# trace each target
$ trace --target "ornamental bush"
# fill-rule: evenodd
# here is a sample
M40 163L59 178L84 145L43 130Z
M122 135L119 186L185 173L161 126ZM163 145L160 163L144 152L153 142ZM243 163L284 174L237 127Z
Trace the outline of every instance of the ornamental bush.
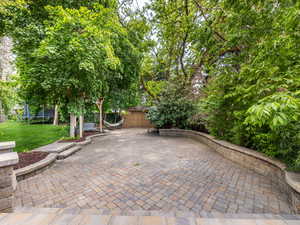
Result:
M188 120L192 117L195 112L195 106L192 100L188 99L186 96L179 94L175 90L171 91L169 90L165 90L162 95L159 102L156 102L156 104L150 108L147 116L150 121L158 128L179 128L183 129L188 128Z

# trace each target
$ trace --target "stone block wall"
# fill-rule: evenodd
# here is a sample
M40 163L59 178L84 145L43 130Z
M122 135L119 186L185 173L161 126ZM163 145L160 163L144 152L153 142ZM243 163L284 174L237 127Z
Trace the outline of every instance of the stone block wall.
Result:
M296 213L300 213L300 174L291 173L286 171L286 165L276 160L270 158L261 153L255 151L247 148L235 145L225 141L218 140L214 137L210 135L203 133L189 130L171 129L160 129L159 131L160 135L165 136L177 136L188 137L198 141L207 145L212 149L216 151L224 157L233 161L264 176L268 176L282 191L287 193L291 205L295 212Z
M13 170L13 166L17 164L19 159L17 153L11 151L15 146L15 142L0 142L0 213L5 213L12 212L13 210L12 204L13 198L13 194L16 187L17 182L16 181L16 177Z

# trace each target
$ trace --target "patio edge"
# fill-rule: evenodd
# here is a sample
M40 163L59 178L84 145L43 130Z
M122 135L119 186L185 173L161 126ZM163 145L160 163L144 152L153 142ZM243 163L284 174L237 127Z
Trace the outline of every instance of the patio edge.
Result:
M300 213L300 174L298 174L286 171L286 165L280 161L270 158L263 154L247 148L240 146L224 141L219 140L212 136L207 134L195 131L190 130L174 129L159 129L159 134L162 136L181 136L191 138L207 145L211 148L216 151L224 157L235 162L264 176L268 176L275 184L279 186L280 190L288 194L289 201L295 213Z

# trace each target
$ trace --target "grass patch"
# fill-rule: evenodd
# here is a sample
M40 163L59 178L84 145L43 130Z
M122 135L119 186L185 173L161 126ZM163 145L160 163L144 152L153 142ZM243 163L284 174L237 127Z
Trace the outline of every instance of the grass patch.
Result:
M68 126L55 126L47 124L29 124L25 122L8 121L0 124L0 142L11 141L16 141L16 145L15 152L24 152L29 151L41 146L49 144L64 137L68 135Z
M62 141L67 141L76 140L80 138L81 137L78 136L74 137L63 137L58 140Z

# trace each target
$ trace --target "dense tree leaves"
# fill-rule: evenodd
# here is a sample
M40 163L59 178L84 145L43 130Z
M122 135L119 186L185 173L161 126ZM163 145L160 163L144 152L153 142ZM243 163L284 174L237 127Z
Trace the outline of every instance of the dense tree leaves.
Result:
M142 43L143 37L147 30L147 26L143 26L144 21L138 18L130 18L121 24L119 19L117 1L98 0L92 1L50 1L41 0L37 1L22 1L18 6L9 1L2 16L6 17L5 24L5 32L13 37L15 41L15 51L17 55L17 64L22 83L22 95L28 102L42 104L48 103L53 104L59 103L68 106L71 111L77 111L85 105L95 102L98 97L104 97L114 105L107 106L117 108L129 105L136 101L136 96L133 98L137 85L143 48ZM115 99L121 93L125 104Z
M136 77L137 72L130 70L122 64L121 59L125 61L130 57L133 62L134 58L135 50L131 43L126 38L126 31L116 22L117 18L113 11L98 5L93 11L83 7L78 10L74 9L68 9L66 10L61 7L48 7L52 20L48 24L46 28L46 36L32 56L36 59L33 66L28 68L29 72L25 80L33 78L35 73L38 80L42 81L43 89L49 94L53 93L54 98L66 97L70 103L77 103L77 101L94 101L101 96L106 96L110 89L115 87L122 88L126 88L131 82L132 77L127 75L132 75ZM45 73L45 79L41 78ZM128 53L125 56L124 52Z
M225 36L232 38L234 42L239 43L240 49L239 54L229 55L221 59L219 63L211 66L211 78L206 93L207 97L202 101L207 117L208 126L213 134L236 143L248 146L285 160L292 165L299 153L299 115L300 111L299 86L299 65L300 61L299 54L299 32L300 28L299 19L299 10L300 4L292 1L250 1L246 3L242 2L232 4L225 0L223 7L225 21L222 33L229 33Z
M0 25L0 32L8 32L16 41L15 50L18 54L18 67L22 76L24 96L38 102L58 99L66 104L78 106L90 104L100 96L106 96L108 104L116 108L138 102L139 79L145 92L146 104L155 106L149 115L159 127L172 126L187 127L190 121L204 123L210 133L220 138L249 147L286 161L291 166L300 167L300 139L299 134L300 98L299 94L300 82L300 2L292 0L255 0L243 1L221 0L152 0L144 9L134 12L130 7L131 0L124 0L121 5L114 1L72 1L28 1L23 0L13 1L6 0L9 4L0 14L3 19ZM199 112L193 112L196 104ZM143 52L149 52L144 57Z
M148 119L158 128L181 128L183 129L188 128L189 120L195 112L195 104L178 90L177 92L175 88L168 87L171 89L164 89L162 92L159 104L151 107L148 113Z
M229 0L215 1L206 0L202 1L196 0L179 1L153 0L148 9L152 12L153 28L157 38L157 45L153 52L154 59L151 68L163 68L164 80L190 90L190 96L198 98L199 111L197 116L201 122L205 121L206 126L212 134L220 138L264 152L271 156L285 160L289 165L297 167L296 163L300 161L295 159L300 157L299 148L300 144L299 129L300 98L299 94L300 36L300 1L269 0L233 1ZM153 73L148 79L155 81L160 73ZM152 69L147 71L156 71Z
M7 114L12 107L13 107L17 100L17 97L15 93L16 87L16 82L5 82L0 80L0 101L1 107L4 111L5 114Z

